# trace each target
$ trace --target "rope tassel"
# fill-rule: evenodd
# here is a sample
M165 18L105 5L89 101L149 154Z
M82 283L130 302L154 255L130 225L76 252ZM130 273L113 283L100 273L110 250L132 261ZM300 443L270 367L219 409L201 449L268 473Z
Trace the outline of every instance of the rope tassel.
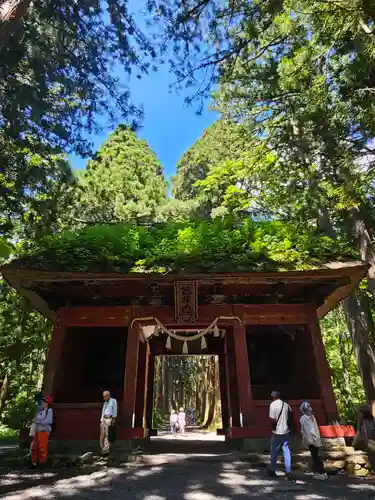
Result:
M207 348L207 344L206 340L204 336L202 336L201 341L201 349L205 349Z
M216 323L214 326L214 337L219 337L220 335L220 331Z
M182 351L183 354L188 354L188 348L187 341L184 341Z
M165 344L166 349L171 349L171 337L169 336L167 337L166 346Z

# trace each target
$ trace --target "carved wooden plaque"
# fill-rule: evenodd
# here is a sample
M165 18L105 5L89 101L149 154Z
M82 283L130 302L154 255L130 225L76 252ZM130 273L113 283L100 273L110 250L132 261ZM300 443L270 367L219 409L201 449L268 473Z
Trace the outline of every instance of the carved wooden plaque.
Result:
M193 323L197 321L198 315L198 301L197 296L198 290L197 281L175 281L174 285L175 289L175 313L176 321L180 323Z

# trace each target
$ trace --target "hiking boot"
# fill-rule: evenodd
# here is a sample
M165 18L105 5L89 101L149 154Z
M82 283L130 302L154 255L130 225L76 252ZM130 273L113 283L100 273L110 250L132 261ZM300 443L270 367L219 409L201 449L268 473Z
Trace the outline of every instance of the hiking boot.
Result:
M293 473L286 473L285 476L286 481L292 481L294 480L292 474Z
M277 478L277 475L275 471L269 470L268 471L268 477L273 478Z

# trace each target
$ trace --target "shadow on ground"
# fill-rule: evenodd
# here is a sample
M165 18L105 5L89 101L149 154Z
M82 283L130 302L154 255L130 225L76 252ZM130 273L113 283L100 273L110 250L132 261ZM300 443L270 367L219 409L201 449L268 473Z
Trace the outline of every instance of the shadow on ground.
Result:
M270 499L297 500L330 500L375 499L375 482L368 480L350 479L340 476L334 477L324 482L319 482L309 477L301 476L300 484L290 484L285 482L282 476L277 480L268 480L264 469L254 468L244 462L202 462L185 459L175 460L170 456L171 461L160 465L145 466L141 465L130 465L122 467L108 467L53 471L14 471L0 475L0 496L1 500L66 499L114 500L121 499L160 500L226 500L256 497L260 500Z

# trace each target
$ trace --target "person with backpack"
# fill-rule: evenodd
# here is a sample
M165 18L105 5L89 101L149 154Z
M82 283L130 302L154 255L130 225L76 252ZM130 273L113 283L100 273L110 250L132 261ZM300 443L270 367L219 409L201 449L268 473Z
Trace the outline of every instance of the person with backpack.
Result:
M278 391L273 391L271 394L272 402L269 409L269 416L271 424L272 433L271 442L271 459L268 471L269 477L277 477L276 472L276 466L279 453L282 450L284 461L286 476L287 481L291 479L291 456L289 444L290 427L293 427L292 422L292 411L288 403L282 400Z
M319 453L322 445L319 428L311 406L309 402L306 401L301 404L300 409L301 414L300 421L300 425L303 444L308 448L311 454L313 462L313 469L315 479L324 480L328 478L328 477L324 470L324 465Z
M31 452L32 466L36 467L39 462L40 466L45 464L47 460L48 450L48 444L49 436L51 432L53 423L53 411L50 407L52 400L51 396L45 395L42 400L42 407L39 413L37 413L33 421L35 424L35 433L31 447Z

